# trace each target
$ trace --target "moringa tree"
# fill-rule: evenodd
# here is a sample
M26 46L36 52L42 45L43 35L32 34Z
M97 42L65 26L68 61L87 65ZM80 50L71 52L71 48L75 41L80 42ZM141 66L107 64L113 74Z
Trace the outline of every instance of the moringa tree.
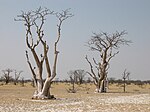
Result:
M57 48L61 35L61 28L64 21L70 17L74 16L69 12L69 10L68 9L63 11L59 13L55 13L54 11L50 11L49 9L40 7L40 8L34 11L24 12L22 10L22 14L17 16L20 19L15 19L16 21L20 21L24 22L24 26L26 27L26 42L27 46L31 53L36 64L36 68L35 66L34 68L29 58L29 55L27 50L26 53L27 62L32 73L34 81L35 87L36 85L36 90L33 96L34 99L49 99L54 97L54 96L50 94L50 86L52 82L56 75L56 68L58 56L59 52ZM44 26L46 18L49 15L55 15L58 20L57 29L57 35L56 40L54 44L54 60L52 68L51 67L50 62L48 56L49 47L46 40L44 38ZM45 63L47 76L45 81L43 81L43 65L45 61Z
M124 35L126 34L128 34L124 31L120 32L116 32L112 34L108 34L103 32L99 34L94 33L94 36L88 41L87 46L93 51L97 51L99 54L99 59L97 62L93 57L93 64L88 58L88 56L85 57L86 60L90 66L90 72L87 72L93 79L96 86L96 92L106 92L105 88L106 84L106 80L108 72L110 60L118 54L119 52L118 50L121 45L127 45L132 42L123 38ZM96 67L96 71L95 73L95 69L92 67L94 66Z

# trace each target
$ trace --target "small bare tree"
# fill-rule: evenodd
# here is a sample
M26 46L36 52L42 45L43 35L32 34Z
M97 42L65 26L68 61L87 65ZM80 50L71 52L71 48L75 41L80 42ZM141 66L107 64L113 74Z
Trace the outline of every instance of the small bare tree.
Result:
M59 52L57 49L58 43L60 39L61 34L61 30L62 24L68 18L73 16L69 11L68 9L63 11L59 13L55 13L54 11L50 11L49 9L45 8L44 9L40 7L37 11L22 12L22 14L17 16L19 19L16 20L19 21L23 21L26 28L26 43L28 48L31 52L33 56L33 58L36 64L36 67L33 67L29 58L29 55L27 50L26 53L27 62L32 73L34 81L36 88L36 90L33 96L33 98L38 99L49 99L55 97L52 95L50 95L50 86L52 82L56 75L56 70L57 60ZM44 32L43 28L46 18L49 15L55 15L58 20L57 29L57 36L56 40L54 44L54 61L53 66L51 71L51 68L50 63L48 57L48 55L49 47L47 43L44 39ZM44 83L43 78L43 64L45 60L46 69L47 73L47 77ZM39 54L36 49L38 48L39 46L41 51L41 49L43 49L43 53ZM33 35L35 34L36 36ZM33 38L36 37L38 38ZM40 46L41 44L41 48ZM35 70L36 68L36 72ZM35 39L37 40L34 40Z
M76 78L76 83L78 84L82 84L84 81L85 76L86 72L84 70L78 69L80 70L76 70L75 69L74 74Z
M4 79L6 85L7 84L11 81L9 80L12 80L12 76L10 76L11 72L13 72L13 70L8 68L9 69L3 70L2 69L3 74L2 79Z
M121 45L127 45L132 42L130 41L129 41L123 38L123 36L127 33L125 31L119 32L114 33L111 35L103 32L99 34L94 33L94 36L88 41L87 45L92 51L96 51L98 52L100 57L99 58L98 63L93 57L93 62L92 64L87 55L85 58L90 66L90 71L92 72L87 72L93 79L97 89L96 88L96 92L105 92L104 88L106 88L103 86L108 85L104 82L106 82L109 67L109 63L112 58L116 56L119 52L118 50ZM96 68L96 73L93 67L93 63Z
M129 79L130 72L129 72L125 69L123 73L123 78L122 76L123 82L123 88L125 89L123 89L125 93L126 91L126 79Z
M21 77L21 86L24 87L25 86L24 82L25 83L24 77Z
M14 79L14 85L16 85L17 84L21 74L23 71L20 71L14 70L15 73L14 76L15 74Z
M75 88L75 84L77 80L77 78L74 73L75 72L71 70L71 71L68 72L69 78L70 78L70 82L72 85L72 87L67 90L69 93L76 93L77 90Z
M85 74L86 72L84 70L78 69L80 70L70 70L68 73L70 80L71 85L72 83L72 88L68 88L70 89L66 91L73 93L76 93L77 89L75 89L75 84L82 84L84 80Z

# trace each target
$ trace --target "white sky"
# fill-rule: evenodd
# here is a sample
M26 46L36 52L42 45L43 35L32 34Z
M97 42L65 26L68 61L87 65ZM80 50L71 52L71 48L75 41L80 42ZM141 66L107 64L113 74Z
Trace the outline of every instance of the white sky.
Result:
M19 14L21 14L21 10L25 11L37 9L39 6L46 7L50 9L56 11L60 11L71 7L71 11L75 16L65 21L62 28L62 35L59 47L60 52L58 60L59 60L58 65L57 73L59 78L67 78L67 72L71 70L80 69L89 70L89 67L84 57L86 54L91 55L96 55L95 52L88 51L88 47L85 47L85 43L91 38L93 32L99 33L101 31L112 33L118 31L126 30L129 34L124 37L133 41L132 45L128 46L123 46L120 48L120 52L116 57L112 59L111 63L108 77L121 78L121 75L125 69L131 72L130 78L133 79L150 80L150 69L149 71L150 63L150 49L149 51L150 46L149 41L150 43L150 0L87 0L0 0L0 49L1 53L0 58L0 70L10 68L24 71L22 75L26 78L32 78L30 71L26 62L25 53L26 48L25 39L25 29L22 23L16 22L15 23L14 18ZM45 28L46 38L50 45L55 40L56 34L56 26L57 22L53 18L45 24ZM53 61L50 54L51 64Z

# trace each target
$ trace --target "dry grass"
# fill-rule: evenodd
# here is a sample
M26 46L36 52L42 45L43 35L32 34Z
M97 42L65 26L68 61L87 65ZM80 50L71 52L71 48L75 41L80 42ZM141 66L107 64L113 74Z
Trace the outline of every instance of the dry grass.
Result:
M127 92L123 94L123 88L120 86L114 84L109 86L109 92L107 93L98 94L93 92L95 88L93 84L89 84L78 86L76 84L77 91L78 89L77 93L69 93L65 90L71 86L68 84L58 83L60 84L54 84L53 83L51 91L53 95L54 94L57 99L55 100L32 100L31 98L34 91L34 89L30 84L26 84L23 88L21 85L14 86L16 85L4 85L0 86L0 112L149 112L150 110L150 85L145 85L141 87L134 85L128 85L127 88Z

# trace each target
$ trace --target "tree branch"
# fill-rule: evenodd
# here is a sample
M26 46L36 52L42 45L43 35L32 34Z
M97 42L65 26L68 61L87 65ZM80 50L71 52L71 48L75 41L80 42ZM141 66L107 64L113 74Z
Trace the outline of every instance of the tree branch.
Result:
M28 52L26 50L26 54L27 62L32 73L33 77L34 80L37 85L37 83L36 75L34 69L31 64L29 60Z
M90 68L92 75L91 73L92 77L96 78L96 76L94 72L93 67L91 63L88 59L87 54L85 58L86 59L90 66Z
M115 57L115 54L116 56L119 52L119 51L115 53L109 57L108 58L107 62L110 63L108 62L112 59L111 58Z
M63 21L64 21L69 18L73 16L73 14L71 13L69 13L69 9L65 10L60 13L57 13L55 14L59 21L59 23L57 25L58 29L57 27L57 38L54 45L54 61L52 75L51 81L56 75L56 68L58 55L59 51L57 49L57 45L60 39L61 32L61 28Z

